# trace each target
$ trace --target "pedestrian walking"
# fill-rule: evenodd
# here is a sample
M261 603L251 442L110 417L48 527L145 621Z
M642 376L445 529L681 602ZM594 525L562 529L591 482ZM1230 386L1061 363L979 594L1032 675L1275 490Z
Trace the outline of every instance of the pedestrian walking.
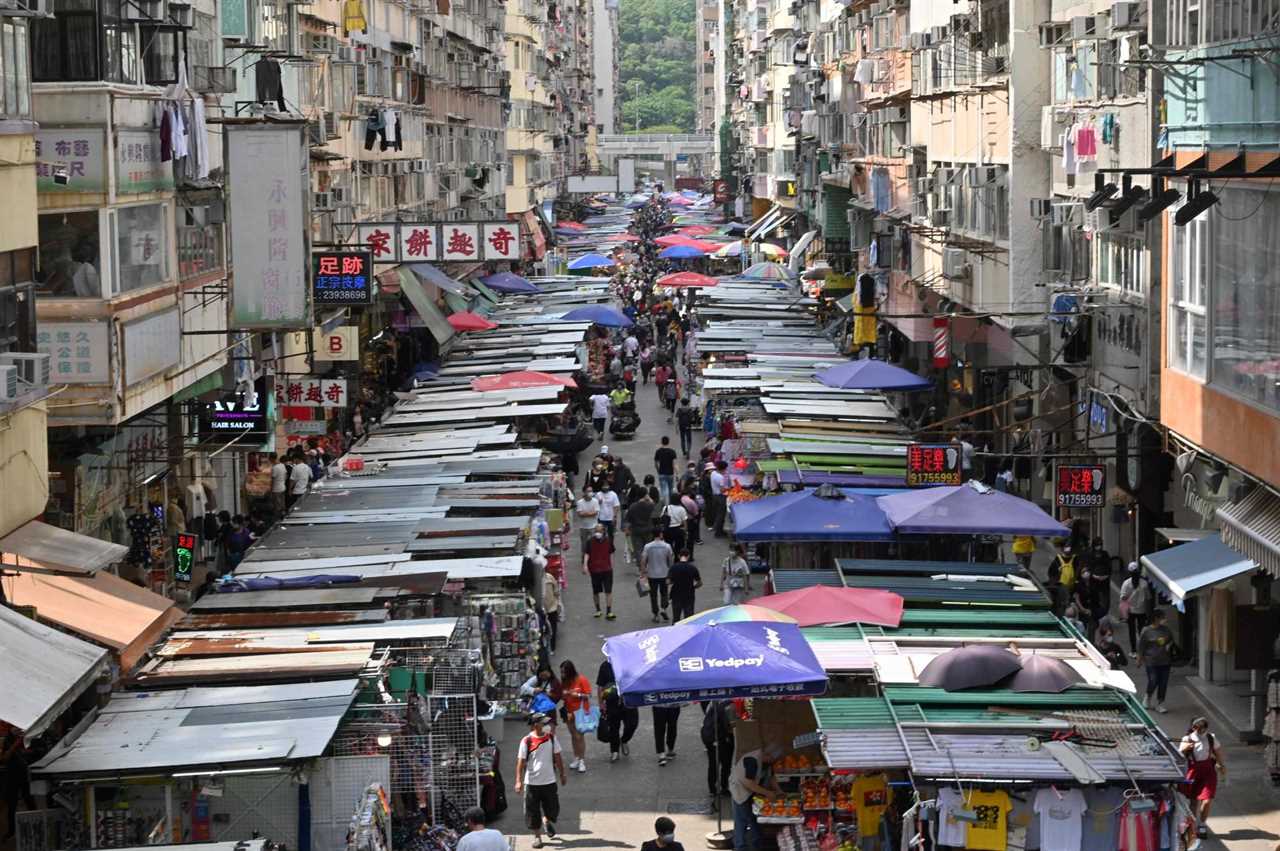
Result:
M297 501L308 492L313 477L313 473L301 450L295 452L289 472L289 491L286 498L286 507L290 509Z
M580 773L585 773L587 769L585 761L586 740L584 732L578 729L576 715L578 709L589 710L592 693L590 682L578 672L572 661L566 659L560 663L560 681L562 685L563 703L563 714L570 732L574 760L569 765L570 770L576 770Z
M596 681L598 702L602 709L601 730L600 738L610 745L610 762L617 762L620 756L629 756L629 743L638 728L639 720L639 710L633 707L627 707L617 689L615 673L609 660L605 659L599 668Z
M567 781L561 746L554 733L547 728L547 716L543 713L533 713L530 717L531 732L522 739L518 748L514 788L517 795L523 795L526 827L534 833L532 848L543 848L542 836L544 829L550 838L556 837L556 822L560 812L557 781L564 786Z
M670 568L674 561L672 548L665 540L664 532L660 529L655 529L652 540L643 547L640 566L641 578L648 582L653 623L669 619L667 610L669 603L668 579Z
M270 470L271 476L271 502L275 520L277 521L284 517L286 509L286 494L288 481L289 469L279 454L271 454L272 465Z
M675 746L678 729L678 721L681 709L679 705L672 706L656 706L652 708L655 747L659 766L664 766L676 758Z
M654 352L651 346L646 345L640 350L639 361L642 380L642 384L647 385L654 367Z
M728 482L726 473L727 463L723 461L718 461L710 475L709 483L714 507L714 530L716 537L726 537L724 526L727 513L727 501L725 493Z
M670 366L665 361L659 363L654 373L654 382L658 393L659 401L665 399L665 390L667 382L672 376L672 371Z
M1192 720L1187 733L1181 741L1179 751L1188 762L1185 781L1188 785L1184 792L1196 808L1197 834L1201 839L1208 836L1207 820L1216 794L1219 776L1225 774L1226 768L1222 750L1213 733L1209 731L1209 721L1203 717L1197 717Z
M722 568L721 587L724 605L734 605L744 603L751 591L750 580L750 566L746 559L745 547L739 544L735 546L730 555L723 561Z
M677 553L685 548L688 517L679 494L672 492L667 505L663 507L662 514L664 531L666 532L665 539Z
M1166 613L1161 609L1156 609L1152 614L1150 624L1144 628L1139 636L1136 654L1140 665L1146 667L1147 679L1144 706L1148 708L1154 707L1160 713L1168 712L1165 701L1173 658L1174 636L1166 623Z
M614 550L613 542L606 536L604 524L600 524L595 527L593 535L588 544L587 555L582 571L589 575L592 588L593 601L595 609L594 618L601 618L600 596L604 594L606 606L604 616L609 620L617 619L612 610L613 588L613 575L612 554Z
M577 500L574 505L575 522L578 526L580 549L583 555L584 565L590 539L598 520L598 516L600 508L599 502L595 497L594 492L589 485L583 492L582 497Z
M692 407L688 398L681 399L679 408L676 413L676 421L680 438L681 450L685 458L689 458L691 452L693 428L698 421L698 412Z
M1148 581L1141 573L1139 563L1135 561L1128 564L1126 578L1121 586L1119 607L1121 616L1127 621L1130 651L1136 654L1138 645L1138 637L1147 624L1155 602L1154 594Z
M722 795L729 794L728 784L735 746L734 734L727 708L729 704L725 701L712 701L705 704L701 735L707 757L707 786L709 795L713 797L718 793Z
M1031 536L1021 535L1013 537L1012 549L1016 562L1026 570L1030 570L1032 560L1036 547L1035 539Z
M624 530L630 541L631 555L636 566L640 567L642 551L653 536L653 517L655 506L646 489L642 489L640 496L632 501L624 514Z
M620 500L614 489L610 479L605 479L597 498L599 506L597 520L603 527L611 545L614 539L617 517L621 510Z
M550 572L544 571L543 576L542 601L548 627L549 639L548 646L550 653L555 654L562 601L562 591L558 577Z
M699 522L701 518L702 510L698 497L689 492L683 492L680 498L687 517L685 541L687 547L692 551L695 545L701 542Z
M669 501L674 488L675 476L675 466L677 455L670 445L670 438L664 435L660 440L660 445L654 454L654 461L658 479L658 486L661 500L664 504Z
M695 612L695 591L702 586L702 580L697 567L692 560L691 553L686 549L682 549L679 553L676 561L672 566L668 576L668 581L673 623L692 616Z
M645 841L641 846L641 851L684 851L683 845L675 840L675 824L673 820L664 816L656 819L654 827L656 839Z
M510 847L508 840L498 830L487 828L485 811L479 805L468 809L465 815L468 831L458 842L456 846L456 851L509 851Z
M605 427L610 405L609 397L603 393L597 393L589 397L592 414L592 423L598 439L603 439L605 432Z

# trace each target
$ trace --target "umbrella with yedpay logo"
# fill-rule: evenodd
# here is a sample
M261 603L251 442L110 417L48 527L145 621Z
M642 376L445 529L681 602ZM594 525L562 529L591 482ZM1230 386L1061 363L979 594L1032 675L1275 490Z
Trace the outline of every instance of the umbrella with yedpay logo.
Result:
M740 621L710 624L680 624L622 634L606 640L605 652L612 664L625 705L632 706L679 704L702 700L720 700L738 697L772 697L811 696L826 692L827 676L798 627L790 623Z

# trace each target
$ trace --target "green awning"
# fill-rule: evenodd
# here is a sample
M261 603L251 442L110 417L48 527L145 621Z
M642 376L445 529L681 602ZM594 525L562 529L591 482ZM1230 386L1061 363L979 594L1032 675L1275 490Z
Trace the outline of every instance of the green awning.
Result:
M409 300L413 307L440 345L447 343L456 333L439 307L431 300L418 277L407 268L401 266L398 270L402 291Z

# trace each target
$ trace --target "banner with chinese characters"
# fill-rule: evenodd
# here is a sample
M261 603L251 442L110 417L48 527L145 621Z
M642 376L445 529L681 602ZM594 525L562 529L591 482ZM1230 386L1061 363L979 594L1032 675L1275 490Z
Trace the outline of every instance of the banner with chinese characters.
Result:
M1055 505L1064 508L1102 508L1105 504L1106 469L1104 465L1069 465L1061 464L1056 466L1055 485Z
M172 162L162 160L160 131L148 129L119 129L116 135L116 169L117 189L118 193L139 193L173 188L174 182Z
M343 408L348 404L346 379L326 379L304 376L278 375L274 381L274 386L277 406L304 407Z
M401 222L337 224L338 232L348 234L348 243L371 254L374 264L392 264L422 262L458 262L519 260L521 255L521 224L509 221L440 224Z
M35 138L37 188L39 192L101 193L106 191L105 131L103 127L55 128L42 125Z
M305 202L309 193L308 155L302 128L298 127L227 124L224 128L228 167L227 190L230 201L230 241L235 270L232 292L232 329L285 329L311 326L307 280L309 258L307 241L310 225Z
M372 259L370 253L358 251L352 252L323 251L312 254L313 272L313 303L317 305L345 305L352 306L369 305L374 302L375 292L372 273Z
M50 356L50 384L107 384L110 376L110 330L107 321L65 322L44 321L39 323L37 334L37 350Z
M958 485L962 483L962 460L960 446L950 444L931 444L909 443L907 451L906 485L911 486Z

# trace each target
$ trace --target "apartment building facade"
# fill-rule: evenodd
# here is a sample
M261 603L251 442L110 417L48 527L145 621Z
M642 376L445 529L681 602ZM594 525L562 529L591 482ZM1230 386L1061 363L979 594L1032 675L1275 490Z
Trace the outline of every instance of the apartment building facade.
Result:
M593 0L592 21L593 32L591 45L593 60L595 122L597 135L614 135L620 126L619 101L617 95L620 68L619 57L619 0Z

